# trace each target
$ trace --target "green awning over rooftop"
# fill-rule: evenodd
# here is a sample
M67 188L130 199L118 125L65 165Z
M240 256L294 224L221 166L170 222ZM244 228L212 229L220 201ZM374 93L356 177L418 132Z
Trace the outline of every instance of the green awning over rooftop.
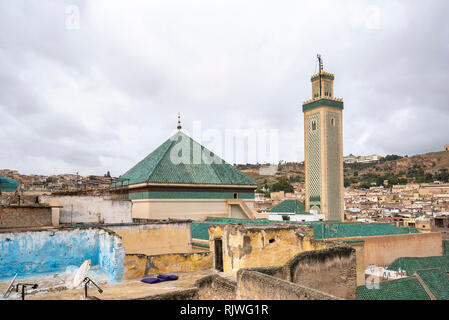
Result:
M1 176L0 177L0 190L6 192L15 192L20 184L20 182Z
M175 135L166 141L119 178L119 182L112 186L130 185L144 182L157 183L196 184L229 185L247 185L256 187L257 182L220 158L179 130Z

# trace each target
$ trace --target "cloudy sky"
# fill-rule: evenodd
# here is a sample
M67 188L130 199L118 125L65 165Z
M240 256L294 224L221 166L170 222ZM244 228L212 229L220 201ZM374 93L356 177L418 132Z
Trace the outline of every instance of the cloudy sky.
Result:
M449 2L445 0L364 1L358 0L337 1L183 0L109 1L0 0L0 168L14 169L26 174L74 173L103 175L108 169L114 177L122 174L173 134L176 129L177 113L181 113L183 129L195 138L232 163L267 161L266 154L279 160L304 161L302 102L311 98L310 76L317 71L316 53L323 55L325 70L335 74L334 93L344 99L344 154L415 154L441 150L449 141ZM245 130L262 141L264 132L271 137L270 152L253 153L252 143L246 143L245 152L224 152L225 131Z

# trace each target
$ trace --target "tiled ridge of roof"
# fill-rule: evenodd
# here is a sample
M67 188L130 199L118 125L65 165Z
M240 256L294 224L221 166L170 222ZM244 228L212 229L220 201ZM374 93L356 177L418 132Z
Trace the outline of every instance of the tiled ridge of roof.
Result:
M294 199L286 199L271 209L270 212L280 213L284 212L286 213L307 214L311 214L307 212L306 213L304 204L299 201L300 200Z

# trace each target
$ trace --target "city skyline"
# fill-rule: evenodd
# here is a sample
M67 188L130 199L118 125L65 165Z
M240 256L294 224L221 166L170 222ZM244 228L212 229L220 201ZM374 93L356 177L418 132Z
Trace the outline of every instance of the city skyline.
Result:
M310 98L310 76L317 71L316 54L322 53L325 68L336 74L336 92L345 99L343 154L389 154L410 155L442 150L447 141L448 99L445 89L448 47L443 45L449 34L448 24L443 18L449 4L439 0L424 10L419 2L371 4L352 1L349 10L331 1L297 4L263 6L256 2L244 4L185 5L181 2L148 4L136 1L123 7L103 1L88 3L83 1L33 4L18 0L13 4L0 4L1 28L15 31L0 34L0 109L3 121L0 147L5 150L0 157L0 168L17 170L25 174L52 174L78 172L83 175L110 173L116 177L168 138L176 129L177 113L181 113L183 129L192 132L195 123L200 122L203 129L224 133L226 129L279 130L279 160L298 162L304 161L302 102ZM207 147L221 155L208 141L200 141ZM223 156L230 163L246 163Z

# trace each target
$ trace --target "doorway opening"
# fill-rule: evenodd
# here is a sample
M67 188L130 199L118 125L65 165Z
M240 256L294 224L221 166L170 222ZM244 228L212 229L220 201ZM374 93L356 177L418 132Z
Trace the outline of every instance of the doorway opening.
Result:
M222 240L221 238L217 238L215 239L214 240L214 244L215 264L215 269L221 272L223 272L223 259L222 244Z

